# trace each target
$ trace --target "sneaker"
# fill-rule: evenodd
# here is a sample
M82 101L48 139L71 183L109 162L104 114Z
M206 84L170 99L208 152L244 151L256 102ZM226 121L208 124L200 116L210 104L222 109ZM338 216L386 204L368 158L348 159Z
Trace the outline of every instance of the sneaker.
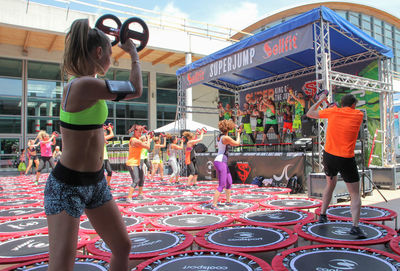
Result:
M321 214L318 221L320 223L325 223L329 222L329 221L326 214Z
M132 203L133 201L133 199L131 198L126 198L126 202L128 203Z
M227 202L226 201L225 206L234 206L235 204L231 202Z
M352 226L352 228L351 228L349 233L352 235L357 236L357 239L365 239L367 237L365 233L358 227Z
M145 198L141 195L136 196L134 199L137 200L142 200Z
M219 210L217 206L211 205L210 205L209 209L210 207L210 209L218 211Z

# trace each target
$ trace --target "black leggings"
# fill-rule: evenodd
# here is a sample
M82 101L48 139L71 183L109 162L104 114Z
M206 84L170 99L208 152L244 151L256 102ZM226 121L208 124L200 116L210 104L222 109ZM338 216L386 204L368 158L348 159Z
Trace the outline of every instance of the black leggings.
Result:
M143 171L143 164L145 164L147 168L147 169L150 173L152 169L152 166L149 160L150 159L145 158L147 159L141 159L140 162L140 166Z
M45 167L47 161L52 169L54 169L55 166L53 157L51 156L49 157L41 156L41 161L39 165L39 167L37 171L38 172L40 173Z
M111 165L108 159L107 159L105 160L104 161L104 169L106 170L107 174L107 176L111 177L112 175L112 170Z
M132 179L132 182L131 187L136 188L136 186L143 187L144 183L144 176L142 167L138 166L128 166L128 169Z

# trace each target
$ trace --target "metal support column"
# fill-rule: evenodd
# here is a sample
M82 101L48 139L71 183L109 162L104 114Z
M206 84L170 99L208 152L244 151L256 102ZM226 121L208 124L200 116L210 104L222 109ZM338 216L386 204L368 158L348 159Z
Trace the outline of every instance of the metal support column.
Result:
M329 91L328 99L331 101L333 100L333 95L331 91L331 86L329 78L329 74L331 70L330 44L329 35L329 23L324 21L321 15L321 19L318 23L314 23L314 33L315 63L316 83L317 93L324 89ZM324 148L326 132L327 122L326 120L319 120L318 125L317 134L318 140L318 169L321 173L323 169L322 162L322 157Z

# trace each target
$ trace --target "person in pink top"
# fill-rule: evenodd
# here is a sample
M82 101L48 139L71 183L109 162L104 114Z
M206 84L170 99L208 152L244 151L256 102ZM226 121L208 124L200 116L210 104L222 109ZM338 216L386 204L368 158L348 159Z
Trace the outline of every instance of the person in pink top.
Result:
M53 133L51 137L45 131L41 130L38 135L41 153L41 161L38 169L36 175L36 182L34 183L38 184L40 175L40 172L45 168L46 162L49 163L50 166L53 170L55 166L52 152L52 148L51 146L56 144L56 143L55 135Z

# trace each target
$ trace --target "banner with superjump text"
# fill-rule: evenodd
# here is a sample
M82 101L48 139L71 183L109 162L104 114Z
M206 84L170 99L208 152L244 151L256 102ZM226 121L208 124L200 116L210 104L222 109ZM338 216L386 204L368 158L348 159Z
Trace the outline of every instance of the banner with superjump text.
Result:
M304 51L313 47L313 42L312 25L307 25L281 35L275 37L239 51L237 51L232 54L216 60L195 70L191 71L182 75L182 88L186 89L195 85L208 82L233 73L259 65L270 62L274 60Z

